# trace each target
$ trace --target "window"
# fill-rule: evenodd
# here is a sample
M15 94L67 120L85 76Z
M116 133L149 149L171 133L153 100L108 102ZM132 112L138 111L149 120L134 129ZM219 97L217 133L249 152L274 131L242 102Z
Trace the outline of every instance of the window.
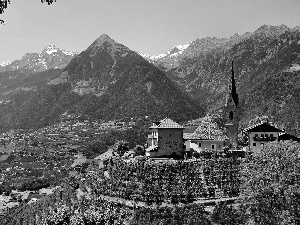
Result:
M264 134L261 134L262 139L264 136Z
M232 120L233 118L233 114L232 110L229 114L229 119Z
M219 148L221 148L221 145L219 145Z
M255 137L258 137L258 134L255 134Z
M270 137L273 138L273 134L270 134Z
M201 147L201 142L200 143L199 141L198 146Z
M213 143L211 146L212 151L213 150L215 149L215 145Z
M265 137L268 138L268 134L265 134Z
M253 146L256 146L256 143L253 143Z

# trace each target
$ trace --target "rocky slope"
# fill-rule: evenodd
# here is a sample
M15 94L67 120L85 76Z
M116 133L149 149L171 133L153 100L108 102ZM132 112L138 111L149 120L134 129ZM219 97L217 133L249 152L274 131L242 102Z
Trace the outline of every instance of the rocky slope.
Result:
M133 117L146 116L160 118L167 116L180 121L198 117L204 115L204 109L195 101L190 98L183 92L172 82L167 77L165 73L147 61L137 53L129 49L125 46L114 41L107 35L103 35L96 40L84 51L71 60L70 62L57 77L55 76L44 85L40 86L35 93L27 91L26 98L24 94L10 95L15 109L13 113L2 115L2 121L6 129L10 124L3 119L14 124L13 126L22 128L29 127L37 127L45 125L59 119L59 115L66 111L77 112L93 118L112 119L128 117ZM52 71L60 71L57 69Z
M158 59L151 59L153 63L165 71L170 79L174 81L183 90L188 92L190 96L206 105L209 112L216 112L223 106L225 99L229 78L231 73L230 70L231 61L234 60L234 65L239 95L242 103L241 109L242 113L242 121L246 121L256 116L265 115L272 116L291 131L293 131L297 123L300 123L299 112L299 107L300 103L298 99L299 88L300 54L300 30L298 26L292 29L284 25L277 26L263 25L252 33L248 32L242 35L236 34L229 38L210 38L198 39L190 44L182 53L174 58L166 55Z

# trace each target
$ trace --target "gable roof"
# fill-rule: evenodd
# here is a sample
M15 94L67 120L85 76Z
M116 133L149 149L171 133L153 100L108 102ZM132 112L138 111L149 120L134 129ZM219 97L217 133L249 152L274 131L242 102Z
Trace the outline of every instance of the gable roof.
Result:
M197 140L216 140L223 141L229 138L225 135L224 131L219 128L216 122L212 122L208 117L206 120L203 120L196 130L192 134L190 133L184 133L183 136L184 139Z
M274 126L273 126L266 122L262 123L260 123L249 127L243 130L246 132L284 132L283 130L279 129Z
M150 127L151 128L177 128L184 129L184 126L181 125L166 117L166 118L162 120Z
M296 136L286 133L283 133L279 134L279 140L291 140L295 141L300 142L300 138L297 138Z

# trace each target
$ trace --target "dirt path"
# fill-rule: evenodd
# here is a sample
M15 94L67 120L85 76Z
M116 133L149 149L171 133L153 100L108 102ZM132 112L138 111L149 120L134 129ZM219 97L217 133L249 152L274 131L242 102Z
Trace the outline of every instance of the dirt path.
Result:
M174 204L163 202L159 205L154 204L150 205L148 205L144 202L139 201L135 202L132 200L127 200L122 198L107 196L103 195L99 195L99 198L112 202L124 204L130 207L142 207L151 208L153 209L159 207L174 207ZM224 202L229 201L234 201L239 198L237 197L233 197L229 198L211 199L200 199L193 202L193 203L197 204L212 205L216 203ZM178 206L182 206L186 204L183 203L179 203Z

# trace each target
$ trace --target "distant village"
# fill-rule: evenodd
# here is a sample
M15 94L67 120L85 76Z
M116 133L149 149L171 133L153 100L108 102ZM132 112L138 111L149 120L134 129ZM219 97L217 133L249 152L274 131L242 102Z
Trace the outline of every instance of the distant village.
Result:
M61 117L61 122L55 125L46 127L29 133L22 130L14 130L0 135L0 185L5 184L13 185L17 186L19 183L27 181L29 182L36 179L42 179L47 176L61 178L68 176L70 172L70 168L75 168L79 160L85 162L86 158L82 156L82 152L85 150L87 145L97 140L103 134L115 130L126 130L131 128L136 122L109 121L105 122L96 121L92 122L86 120L82 121L76 115L64 113ZM38 191L22 191L16 190L7 195L3 192L0 196L0 215L4 215L9 209L19 204L20 200L27 202L29 204L39 199L48 194L52 193L53 187L51 188L45 188Z

